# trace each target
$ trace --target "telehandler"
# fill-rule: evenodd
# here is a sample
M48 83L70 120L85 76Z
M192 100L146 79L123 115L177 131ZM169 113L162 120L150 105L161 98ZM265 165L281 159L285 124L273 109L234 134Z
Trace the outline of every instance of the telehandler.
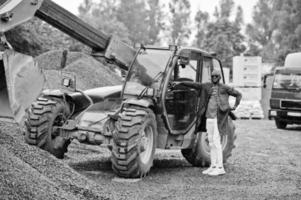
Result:
M186 160L194 166L206 166L210 165L209 147L205 124L204 107L204 99L198 91L179 85L174 87L173 82L187 81L204 82L209 82L213 68L222 71L222 65L215 55L196 48L185 48L172 45L166 48L141 45L139 48L134 49L112 37L106 36L49 0L10 0L0 2L0 32L4 32L35 16L49 23L92 48L95 56L100 56L129 71L123 85L99 88L83 91L77 90L75 77L64 73L62 77L62 90L46 90L42 91L44 80L42 73L30 57L15 52L11 49L2 51L0 92L1 96L1 115L4 107L6 112L11 112L17 122L25 124L25 141L49 152L58 158L63 158L68 149L70 142L74 139L90 144L107 146L111 151L112 168L118 176L132 178L146 176L152 167L156 148L165 149L180 149ZM230 117L228 118L232 130L221 138L225 163L231 154L236 137L234 125ZM87 125L82 123L82 116L92 107L99 113L111 113L101 120L97 120ZM8 42L2 42L5 50L9 48ZM6 106L2 106L5 102Z

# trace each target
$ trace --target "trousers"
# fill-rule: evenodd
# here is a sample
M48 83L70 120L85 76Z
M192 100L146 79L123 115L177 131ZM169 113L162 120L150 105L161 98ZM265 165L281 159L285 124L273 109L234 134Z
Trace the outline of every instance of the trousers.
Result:
M212 167L223 167L223 152L221 142L221 137L218 129L217 118L212 119L208 119L208 117L206 123L208 136L210 151L211 168Z

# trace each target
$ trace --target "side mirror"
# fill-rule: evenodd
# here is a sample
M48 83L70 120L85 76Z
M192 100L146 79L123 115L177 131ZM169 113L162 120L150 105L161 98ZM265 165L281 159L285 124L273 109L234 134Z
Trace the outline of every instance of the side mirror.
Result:
M182 67L188 65L190 60L189 61L189 57L180 57L179 63Z

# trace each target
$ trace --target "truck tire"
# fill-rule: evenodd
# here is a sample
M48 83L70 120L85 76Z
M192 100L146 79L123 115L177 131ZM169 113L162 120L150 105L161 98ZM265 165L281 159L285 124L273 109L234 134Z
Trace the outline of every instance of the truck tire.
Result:
M280 119L275 119L275 123L277 128L280 129L285 129L287 125L287 123L283 121L278 120Z
M28 144L37 146L40 148L49 152L58 158L63 158L65 153L67 152L67 148L70 143L70 140L67 140L58 135L58 130L55 129L54 126L61 126L67 119L70 113L70 109L68 105L66 105L62 99L51 97L39 97L36 102L34 102L29 110L28 109L27 116L25 122L26 127L25 134L25 140Z
M133 107L125 108L117 122L117 130L113 136L113 144L111 162L112 160L112 167L116 174L121 177L134 178L146 176L153 164L154 155L156 147L157 133L156 121L155 116L152 110L138 107L131 106Z
M182 154L188 162L194 166L199 167L206 167L210 165L210 150L208 138L208 134L205 132L198 132L194 143L192 148L187 149L183 149L181 150ZM225 163L227 160L231 155L232 151L235 147L234 143L237 137L235 133L235 127L231 119L229 119L230 128L231 130L229 134L221 136L221 140L223 151L223 162Z

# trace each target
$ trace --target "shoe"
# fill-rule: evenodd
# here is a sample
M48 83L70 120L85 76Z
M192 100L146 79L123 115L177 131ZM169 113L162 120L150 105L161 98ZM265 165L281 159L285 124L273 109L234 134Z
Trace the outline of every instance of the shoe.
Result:
M221 168L216 168L208 173L208 175L213 176L224 175L226 173L223 167L219 167Z
M216 167L215 166L211 167L210 165L210 167L202 172L202 174L207 174L212 171L215 170Z

